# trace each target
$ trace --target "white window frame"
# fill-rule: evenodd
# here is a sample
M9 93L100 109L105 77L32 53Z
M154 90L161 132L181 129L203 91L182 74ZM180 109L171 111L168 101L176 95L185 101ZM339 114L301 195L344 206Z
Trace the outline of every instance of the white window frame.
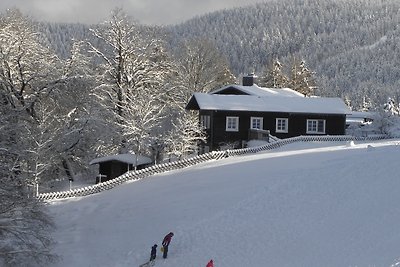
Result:
M276 125L275 132L280 133L288 133L288 118L276 118ZM285 122L284 126L285 126L284 128L280 128L281 124L278 122L283 121Z
M227 116L226 119L226 131L229 132L238 132L239 130L239 117L233 116Z
M257 129L262 130L263 128L263 117L251 117L250 122L250 129ZM259 121L259 128L255 127L254 128L254 123L255 121Z
M210 129L210 124L211 116L209 115L201 115L200 118L200 124L203 129Z
M307 130L306 133L309 134L325 134L326 130L326 120L320 119L309 119L307 120L306 129ZM322 131L319 131L318 129L320 125L318 124L322 123Z

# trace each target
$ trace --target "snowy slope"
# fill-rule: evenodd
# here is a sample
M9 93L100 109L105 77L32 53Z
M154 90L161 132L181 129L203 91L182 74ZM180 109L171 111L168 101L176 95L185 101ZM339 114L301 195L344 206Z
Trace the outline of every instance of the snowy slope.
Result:
M225 159L151 177L124 185L103 193L78 199L51 202L50 208L58 227L55 237L58 242L55 250L64 259L54 266L60 267L71 266L138 266L148 260L151 247L154 243L160 244L164 235L171 231L175 233L167 260L161 259L159 251L156 266L171 267L203 267L212 257L216 267L271 266L302 266L306 267L335 266L392 266L400 256L400 234L398 230L400 219L400 168L399 164L400 142L394 140L368 143L297 143L273 151L245 156Z

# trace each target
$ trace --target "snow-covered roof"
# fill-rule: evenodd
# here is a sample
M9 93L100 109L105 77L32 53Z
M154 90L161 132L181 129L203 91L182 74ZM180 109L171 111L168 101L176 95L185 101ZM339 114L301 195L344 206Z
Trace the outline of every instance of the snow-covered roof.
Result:
M355 118L370 119L374 118L376 116L375 112L371 112L355 111L351 111L350 114L347 115L348 118Z
M265 97L250 95L225 95L201 93L195 93L190 100L187 109L193 109L208 110L246 111L267 112L309 113L314 114L349 114L351 112L342 99L338 98L308 97L294 97L276 96L272 97L264 96Z
M289 88L269 88L259 87L258 85L254 84L252 86L234 85L228 85L219 89L210 92L210 94L219 94L228 89L233 88L243 93L244 94L256 96L272 96L299 97L304 97L304 95L296 91Z
M152 162L152 160L151 159L147 157L128 153L129 154L122 154L107 156L95 159L92 160L89 164L91 165L109 161L117 161L129 164L133 164L134 166L139 165L148 164Z

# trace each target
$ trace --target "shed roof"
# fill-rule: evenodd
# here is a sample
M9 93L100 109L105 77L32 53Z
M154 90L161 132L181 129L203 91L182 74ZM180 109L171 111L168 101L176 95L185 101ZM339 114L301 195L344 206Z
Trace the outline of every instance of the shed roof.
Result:
M302 113L319 114L349 114L351 112L342 99L338 98L308 97L294 97L278 96L270 97L266 96L242 95L224 95L200 93L194 93L185 109L194 110L215 110L238 111L274 112Z
M348 118L357 118L368 119L372 119L376 116L376 112L371 112L355 111L351 111L350 114L347 115Z
M135 166L152 163L152 161L150 158L143 156L128 153L126 154L122 154L107 156L94 159L89 163L90 165L111 161L117 161L122 162L127 164L131 164Z

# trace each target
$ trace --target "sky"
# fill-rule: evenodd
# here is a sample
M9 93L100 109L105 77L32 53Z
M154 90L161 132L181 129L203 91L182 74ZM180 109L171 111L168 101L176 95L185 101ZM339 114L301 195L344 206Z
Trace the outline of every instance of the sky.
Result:
M195 16L205 14L217 10L225 9L240 6L244 6L255 3L264 1L266 0L163 0L0 0L0 9L1 12L9 8L18 8L25 14L42 21L62 22L98 23L105 20L113 9L120 6L128 14L141 23L153 25L163 25L180 23Z
M369 266L392 267L400 265L400 233L397 226L400 220L399 167L400 139L370 142L299 142L264 152L226 158L152 176L120 185L110 190L84 197L48 202L49 210L55 221L57 229L53 234L56 244L54 250L62 259L49 267L92 266L103 267L125 267L138 266L149 260L152 244L160 245L163 237L171 231L175 233L169 248L168 258L163 260L159 249L156 261L156 267L205 267L209 260L213 258L215 267L272 266L288 267L295 266L313 267L328 266Z

